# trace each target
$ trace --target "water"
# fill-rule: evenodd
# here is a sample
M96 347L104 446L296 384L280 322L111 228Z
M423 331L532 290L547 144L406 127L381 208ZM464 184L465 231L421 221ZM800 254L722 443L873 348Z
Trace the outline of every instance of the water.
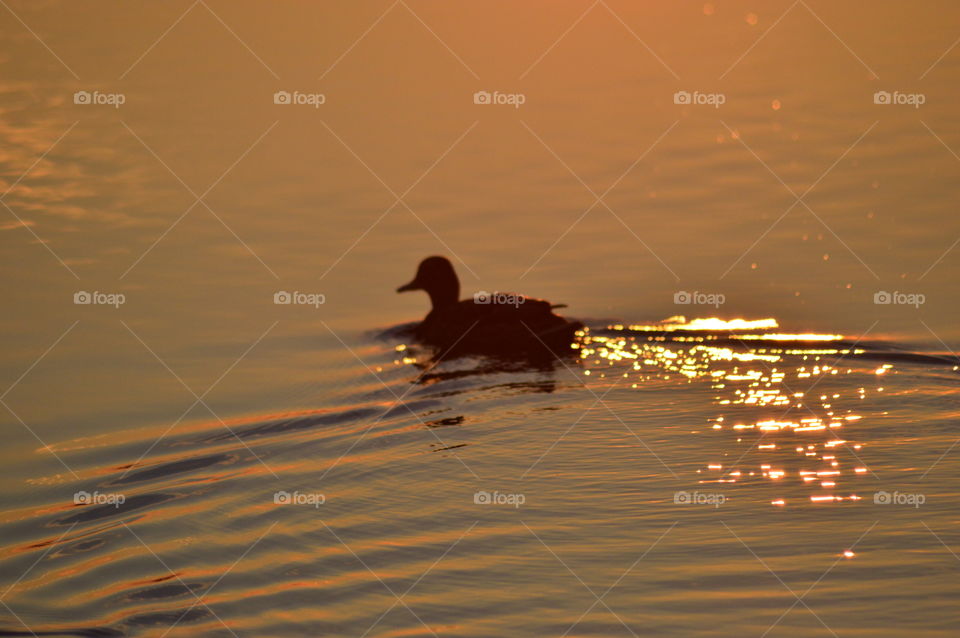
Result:
M121 437L70 437L51 448L75 474L29 472L4 514L4 572L27 575L16 584L15 611L33 631L83 635L161 635L170 632L251 635L336 634L524 634L615 635L644 632L712 636L718 624L760 634L776 622L776 634L807 635L814 631L869 635L951 632L955 619L941 615L942 598L957 593L951 554L939 541L952 530L956 466L940 457L952 442L957 366L824 335L782 335L771 328L684 333L675 322L657 326L598 328L583 337L578 356L548 369L517 371L479 361L430 362L428 353L367 337L347 361L336 348L322 354L336 365L323 407L221 421L214 419L130 429ZM304 386L290 393L291 405L317 391ZM77 505L66 496L81 492L88 502ZM795 611L782 615L811 587Z
M106 5L96 12L59 2L9 3L0 40L0 177L7 220L0 222L3 467L0 489L0 635L601 635L936 636L956 633L956 369L956 191L957 7L876 2L867 9L812 3L764 8L745 3L669 5L597 4L558 42L589 6L539 2L462 7L430 2L274 7L246 3ZM440 363L390 330L425 313L424 296L392 294L434 252L454 259L467 295L479 290L516 290L561 303L590 326L570 360L523 370L474 359ZM472 94L482 90L525 94L522 107L473 104ZM325 94L322 107L273 104L277 90ZM675 91L724 94L722 107L674 105ZM122 107L73 104L76 91L124 94ZM326 295L321 306L273 304L278 290ZM923 106L873 104L875 91L925 95ZM121 306L74 304L80 291L125 295ZM923 303L874 303L895 291ZM713 300L713 305L675 303L696 292Z

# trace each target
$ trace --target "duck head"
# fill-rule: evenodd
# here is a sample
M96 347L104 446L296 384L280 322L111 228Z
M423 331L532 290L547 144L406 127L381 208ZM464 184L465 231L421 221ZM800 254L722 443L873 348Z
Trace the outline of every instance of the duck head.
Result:
M450 261L443 256L432 256L421 261L413 280L397 289L398 293L414 290L424 290L430 297L433 309L458 303L460 291L459 281Z

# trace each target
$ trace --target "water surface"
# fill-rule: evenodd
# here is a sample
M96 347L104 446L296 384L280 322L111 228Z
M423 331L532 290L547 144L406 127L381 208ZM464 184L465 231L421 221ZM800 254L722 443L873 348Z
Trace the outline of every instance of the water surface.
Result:
M0 14L0 200L2 385L5 480L0 483L1 632L45 635L677 635L954 635L957 619L956 398L958 183L958 10L952 3L756 3L496 2L473 6L425 1L264 5L252 2L78 3L9 1ZM455 261L466 296L480 290L516 290L560 303L590 326L569 360L524 370L470 359L431 365L428 353L384 331L424 315L426 298L393 294L422 257L439 252ZM477 91L524 94L522 107L474 104ZM278 290L325 295L321 306L274 304ZM325 95L321 107L274 103L276 91ZM121 107L74 103L77 91L124 95ZM724 95L721 107L674 103L677 91ZM121 306L74 304L77 292L125 295ZM922 106L874 103L877 91L925 96Z

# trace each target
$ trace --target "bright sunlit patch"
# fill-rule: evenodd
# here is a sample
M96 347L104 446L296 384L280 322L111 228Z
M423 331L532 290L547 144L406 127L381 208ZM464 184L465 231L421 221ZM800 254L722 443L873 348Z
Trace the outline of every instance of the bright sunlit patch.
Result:
M675 324L675 329L694 330L722 331L745 330L756 330L777 328L779 323L773 318L754 320L736 319L726 320L715 318L702 318L694 319L688 322L679 323Z
M762 340L785 341L834 341L843 339L842 335L807 333L790 334L786 333L770 333L768 334L758 334L734 335L734 338L746 340Z
M772 318L754 320L738 319L726 320L714 317L710 318L696 318L689 321L683 316L671 317L659 324L643 325L630 325L629 329L635 331L674 331L678 330L697 331L720 331L773 329L779 327L777 321ZM623 325L616 325L610 327L619 330L623 329Z

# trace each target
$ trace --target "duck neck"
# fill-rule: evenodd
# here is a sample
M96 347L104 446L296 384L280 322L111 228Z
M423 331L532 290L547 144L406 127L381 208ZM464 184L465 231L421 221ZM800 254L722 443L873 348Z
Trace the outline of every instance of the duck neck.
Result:
M457 304L459 300L459 285L451 287L445 287L442 289L432 289L427 291L431 301L432 309L435 310Z

